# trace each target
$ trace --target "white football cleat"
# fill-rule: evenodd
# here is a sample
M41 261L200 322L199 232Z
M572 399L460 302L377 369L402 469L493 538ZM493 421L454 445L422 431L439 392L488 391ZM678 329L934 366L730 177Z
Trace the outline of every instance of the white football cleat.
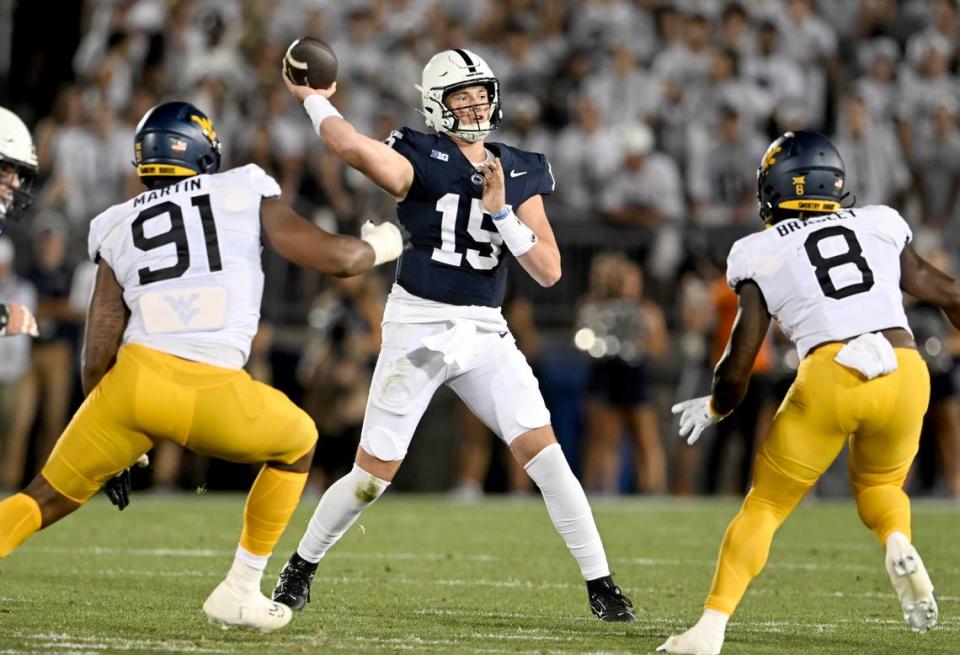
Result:
M227 578L217 586L203 604L203 611L211 622L217 623L225 628L233 626L244 627L269 632L283 627L289 623L292 617L292 611L289 607L272 601L257 590L241 591Z
M900 540L889 540L885 560L885 566L900 603L905 621L914 631L923 632L936 626L939 612L932 582L919 555L914 546L904 539Z
M679 635L670 636L662 645L657 648L657 652L664 652L679 655L720 655L725 633L710 630L698 624Z

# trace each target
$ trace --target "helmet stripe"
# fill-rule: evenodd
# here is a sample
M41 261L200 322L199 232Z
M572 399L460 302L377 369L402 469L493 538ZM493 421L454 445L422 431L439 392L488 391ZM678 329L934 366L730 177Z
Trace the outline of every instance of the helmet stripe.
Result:
M464 50L460 49L453 50L456 52L463 58L464 62L468 67L469 73L476 73L476 67L472 60Z
M164 164L142 164L137 167L136 173L139 177L158 176L190 176L197 175L198 171L183 166Z

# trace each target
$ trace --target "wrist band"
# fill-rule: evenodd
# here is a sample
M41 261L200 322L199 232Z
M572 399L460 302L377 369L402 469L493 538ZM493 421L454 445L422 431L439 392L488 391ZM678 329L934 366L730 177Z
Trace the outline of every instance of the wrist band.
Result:
M505 205L502 209L490 215L494 221L498 221L503 219L511 213L510 207Z
M0 303L0 336L5 336L7 331L7 327L9 318L9 312L7 304Z
M340 113L327 98L317 94L312 94L304 100L303 105L314 127L318 134L322 123L325 119L334 116L342 118Z
M534 232L521 221L508 206L491 216L494 220L494 225L501 235L507 248L515 257L519 257L529 251L537 242L537 238Z

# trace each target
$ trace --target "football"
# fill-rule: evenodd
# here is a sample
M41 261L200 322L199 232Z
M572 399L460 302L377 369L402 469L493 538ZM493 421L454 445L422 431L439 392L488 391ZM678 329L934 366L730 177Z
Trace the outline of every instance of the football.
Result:
M317 89L323 89L328 87L336 80L338 61L331 47L321 40L311 37L303 37L293 42L286 51L283 64L285 73L295 84L308 86Z

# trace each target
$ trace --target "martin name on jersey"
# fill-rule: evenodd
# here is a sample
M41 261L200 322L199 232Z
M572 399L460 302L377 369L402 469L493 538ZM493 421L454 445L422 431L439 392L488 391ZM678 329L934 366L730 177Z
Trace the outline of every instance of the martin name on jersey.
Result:
M808 218L779 221L766 230L740 239L732 246L727 263L727 281L734 290L750 279L759 286L771 316L777 320L787 336L795 343L801 360L812 347L822 343L840 341L866 333L891 328L909 329L900 291L900 253L912 239L912 231L899 213L891 207L876 205Z
M425 134L405 127L392 133L386 142L412 163L415 178L407 195L398 205L398 219L410 235L410 247L399 260L396 280L402 288L415 296L447 304L498 307L502 305L506 287L507 267L503 266L503 239L482 207L483 178L452 140L444 134ZM500 159L504 173L506 203L515 211L532 196L550 194L556 185L549 164L544 156L496 143L487 143L486 149Z
M251 164L221 173L198 175L161 188L149 190L100 214L91 223L88 244L89 255L95 263L102 259L109 264L123 290L124 300L131 313L123 338L123 344L138 343L166 353L225 368L240 369L246 362L259 321L262 290L260 201L264 197L280 196L281 190L275 181L258 166Z

